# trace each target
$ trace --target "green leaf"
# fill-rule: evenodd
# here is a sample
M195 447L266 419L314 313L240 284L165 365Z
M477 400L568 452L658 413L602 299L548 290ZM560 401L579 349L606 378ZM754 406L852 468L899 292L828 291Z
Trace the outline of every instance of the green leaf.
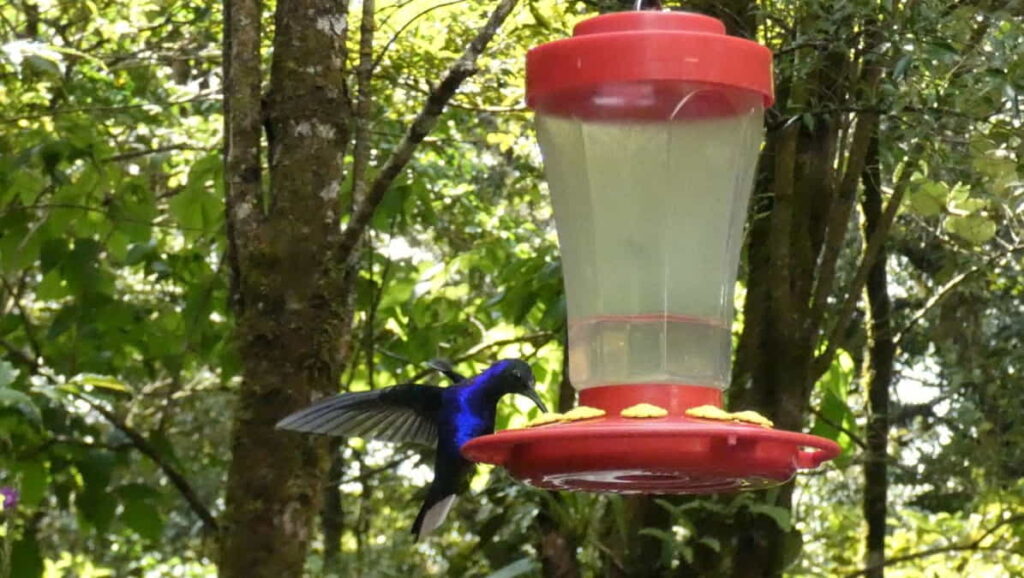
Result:
M706 546L711 549L717 553L721 553L721 542L717 539L713 537L709 536L703 536L696 542Z
M37 424L41 424L42 420L40 412L30 396L23 392L17 390L4 387L0 387L0 407L13 407L19 410L28 418Z
M59 78L62 74L61 66L55 61L36 54L26 56L23 63L29 68L35 71L54 78Z
M665 542L671 543L675 541L675 536L668 531L660 528L647 527L640 530L639 534L653 537Z
M10 362L6 360L0 360L0 388L5 388L11 385L17 378L20 373L20 370L14 368Z
M949 189L945 184L932 181L926 181L925 183L915 188L910 194L910 206L913 211L923 216L928 217L937 215L943 212L946 206Z
M14 543L11 552L11 577L22 578L37 578L43 576L44 565L38 542L34 533L26 532L21 539Z
M534 560L530 558L522 558L503 567L497 571L489 575L488 578L514 578L537 570L536 564Z
M765 503L759 502L754 502L748 505L748 509L754 513L763 515L771 518L782 531L789 531L792 527L791 516L790 509Z
M19 487L21 494L21 502L25 507L32 508L38 506L45 496L46 490L49 484L47 469L45 465L42 461L29 461L19 463L17 469L20 481Z
M142 243L136 243L131 245L128 250L125 259L125 264L130 266L141 263L156 254L155 245L152 241Z
M996 235L997 227L993 221L982 215L978 214L972 214L964 216L951 216L946 220L945 229L971 244L982 244L992 239Z
M120 518L123 523L141 537L150 541L156 541L160 539L164 526L164 520L158 508L148 499L129 494L125 497Z
M36 297L41 300L56 300L66 296L70 293L69 292L63 277L59 269L53 269L45 274L39 283L36 288Z
M88 374L81 374L71 379L72 382L103 389L132 394L132 388L113 377L100 375Z
M792 528L785 534L782 544L782 559L783 569L790 567L798 561L802 552L804 542L802 533L797 528Z
M76 502L84 520L90 524L99 533L106 533L115 514L117 502L108 492L88 489L80 494Z
M406 303L413 295L416 284L416 279L412 277L408 277L389 283L384 289L379 306L380 310L385 311L393 307Z
M903 79L912 60L912 53L907 53L901 57L893 68L892 75L893 79L898 80L896 81Z
M399 214L413 190L408 183L402 182L393 184L386 192L382 200L372 218L372 225L375 229L382 230L387 230L392 218Z
M76 462L76 466L81 474L87 488L102 493L106 493L106 489L110 481L115 462L115 457L113 453L103 450L91 450Z

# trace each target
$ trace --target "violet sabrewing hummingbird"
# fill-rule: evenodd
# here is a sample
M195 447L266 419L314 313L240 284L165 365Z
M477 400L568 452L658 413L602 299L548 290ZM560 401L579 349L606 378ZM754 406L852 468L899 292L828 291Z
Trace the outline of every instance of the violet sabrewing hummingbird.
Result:
M376 390L342 394L322 400L305 409L287 416L276 425L278 429L397 442L413 442L436 447L434 478L428 489L426 498L412 528L412 532L418 541L442 524L457 494L465 490L475 465L461 456L460 447L473 438L494 432L497 402L506 394L521 394L532 400L543 413L548 410L534 388L535 380L530 365L520 360L501 360L473 378L465 378L444 361L433 361L429 366L452 380L453 386L445 388L432 385L402 384Z

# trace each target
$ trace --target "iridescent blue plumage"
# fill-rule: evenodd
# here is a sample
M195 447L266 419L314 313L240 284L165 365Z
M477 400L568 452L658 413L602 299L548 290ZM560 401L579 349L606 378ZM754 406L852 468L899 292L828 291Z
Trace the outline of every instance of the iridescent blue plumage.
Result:
M333 435L356 436L389 441L411 441L436 446L435 475L412 530L418 539L436 528L443 520L456 494L463 491L474 465L461 456L460 447L471 439L494 432L497 402L508 393L525 394L546 412L544 405L533 388L534 378L529 365L520 360L501 360L483 373L466 380L445 363L435 362L430 366L456 382L450 388L405 384L368 392L344 394L330 398L289 416L278 423L278 428Z

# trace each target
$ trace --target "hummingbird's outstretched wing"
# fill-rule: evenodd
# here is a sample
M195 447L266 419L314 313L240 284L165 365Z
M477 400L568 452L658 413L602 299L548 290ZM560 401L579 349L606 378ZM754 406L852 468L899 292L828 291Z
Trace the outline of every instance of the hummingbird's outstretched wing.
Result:
M280 429L340 436L359 437L394 442L413 442L433 446L437 444L437 421L442 402L442 387L412 384L403 384L377 390L342 394L322 400L281 420L275 427Z
M466 380L466 377L454 370L454 368L451 363L443 359L435 359L428 361L427 366L432 369L441 373L447 377L454 385Z

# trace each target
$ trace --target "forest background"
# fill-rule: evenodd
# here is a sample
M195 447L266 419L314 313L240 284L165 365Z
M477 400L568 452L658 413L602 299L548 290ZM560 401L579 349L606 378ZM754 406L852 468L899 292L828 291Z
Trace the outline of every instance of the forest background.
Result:
M1007 576L1024 574L1024 305L1024 144L1020 95L1024 87L1024 4L1015 0L724 0L664 4L722 17L732 33L755 39L773 49L778 101L766 116L766 140L748 220L738 288L732 405L760 410L782 427L830 437L844 446L843 457L779 490L709 498L655 498L542 492L516 483L500 470L482 469L438 535L415 545L408 533L432 457L416 448L352 440L325 441L273 431L274 421L320 394L376 388L426 377L426 361L446 356L468 374L503 356L529 359L550 406L570 407L574 394L563 373L565 310L556 235L530 115L523 105L523 62L527 48L568 35L578 20L633 4L608 0L277 0L11 0L0 5L0 388L0 576L365 576L883 576ZM523 423L530 406L503 402L499 428Z

